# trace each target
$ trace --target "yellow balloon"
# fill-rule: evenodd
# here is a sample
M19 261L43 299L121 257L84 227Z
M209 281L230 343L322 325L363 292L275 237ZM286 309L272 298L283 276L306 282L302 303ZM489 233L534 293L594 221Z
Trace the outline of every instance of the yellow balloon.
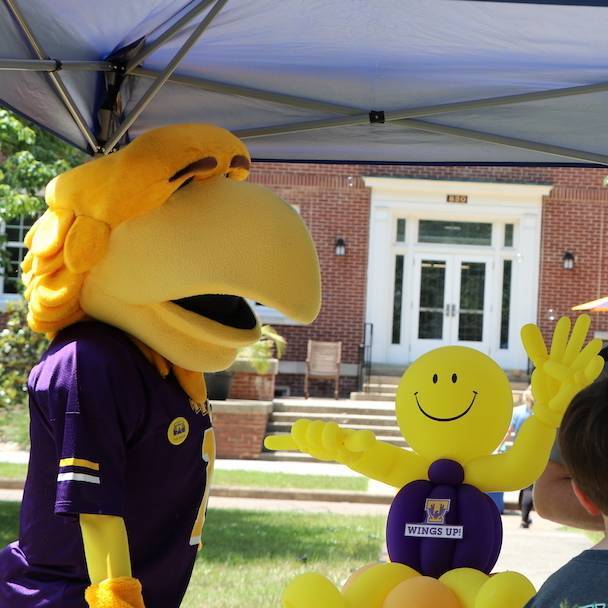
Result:
M515 572L503 572L491 576L485 584L480 588L474 608L523 608L526 604L536 593L535 589L531 582L522 574Z
M457 346L447 346L430 351L415 361L406 371L400 382L396 398L396 413L399 426L402 434L413 450L431 462L440 458L447 458L463 463L478 457L491 454L498 446L508 430L513 408L511 387L503 370L489 357L474 349Z
M475 608L475 604L478 593L480 589L489 579L488 575L478 570L470 568L459 568L447 572L438 579L455 593L463 608Z
M446 586L438 580L430 577L422 576L413 578L401 583L390 592L381 608L462 608L457 596Z
M346 608L346 603L339 590L325 577L317 573L306 573L294 579L287 587L284 592L282 602L283 608Z
M382 608L383 602L391 590L404 581L420 575L415 570L403 564L397 563L382 563L363 567L354 573L347 581L343 588L343 594L349 607L374 608Z

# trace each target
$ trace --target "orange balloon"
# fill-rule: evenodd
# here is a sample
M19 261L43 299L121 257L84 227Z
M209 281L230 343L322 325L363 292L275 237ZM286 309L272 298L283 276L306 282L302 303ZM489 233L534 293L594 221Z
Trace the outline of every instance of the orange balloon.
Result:
M401 583L392 590L387 596L383 604L383 608L462 608L460 603L455 594L447 587L436 579L424 576L409 579Z

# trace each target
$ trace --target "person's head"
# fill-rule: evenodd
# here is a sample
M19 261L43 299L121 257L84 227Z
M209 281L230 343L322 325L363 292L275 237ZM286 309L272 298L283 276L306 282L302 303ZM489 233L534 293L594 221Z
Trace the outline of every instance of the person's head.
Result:
M522 402L526 406L529 411L531 410L534 404L534 398L531 385L529 385L523 393L521 398Z
M576 395L566 412L560 429L559 440L562 457L572 477L574 490L583 507L593 515L603 514L605 518L608 514L608 378L602 378L589 386Z

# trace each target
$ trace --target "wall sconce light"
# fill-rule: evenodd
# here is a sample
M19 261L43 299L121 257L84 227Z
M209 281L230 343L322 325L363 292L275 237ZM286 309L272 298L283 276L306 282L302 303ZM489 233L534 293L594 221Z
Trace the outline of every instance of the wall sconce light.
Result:
M346 244L345 240L341 237L340 237L336 239L335 246L335 255L338 256L345 256L346 252Z
M563 255L562 260L563 264L563 268L566 270L571 270L574 268L575 264L575 258L574 254L569 251L566 251Z

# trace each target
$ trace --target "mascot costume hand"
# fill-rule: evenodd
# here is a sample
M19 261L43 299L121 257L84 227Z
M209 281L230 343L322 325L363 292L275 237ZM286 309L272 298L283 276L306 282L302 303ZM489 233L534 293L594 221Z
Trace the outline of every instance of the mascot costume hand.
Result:
M9 608L143 608L177 608L187 587L202 534L216 445L202 372L222 370L231 364L239 348L258 340L261 329L245 298L272 306L298 322L309 323L317 316L321 300L318 262L311 237L296 211L269 191L245 182L251 164L243 143L223 129L204 125L175 125L146 133L122 150L66 172L47 185L46 198L49 208L27 235L28 254L22 264L31 328L52 335L52 344L30 375L31 456L21 512L20 539L0 553L0 606Z
M493 454L507 433L512 415L512 392L506 375L488 356L467 347L445 346L423 355L408 368L400 383L396 399L396 415L399 427L411 450L406 450L378 441L371 432L344 430L334 423L299 420L293 425L291 435L266 437L265 445L272 449L298 449L320 459L337 461L360 473L400 489L390 508L387 524L387 546L391 563L367 566L356 572L340 591L321 575L309 574L294 580L284 593L284 608L470 608L522 608L535 592L529 580L516 572L489 575L497 560L502 542L502 523L496 506L484 492L517 490L532 484L544 470L563 414L575 394L593 381L602 371L601 340L593 340L583 348L590 323L589 316L579 317L570 336L570 321L563 317L557 324L549 353L537 325L526 325L522 330L523 345L536 368L531 379L535 402L532 416L523 424L512 448L503 454Z

